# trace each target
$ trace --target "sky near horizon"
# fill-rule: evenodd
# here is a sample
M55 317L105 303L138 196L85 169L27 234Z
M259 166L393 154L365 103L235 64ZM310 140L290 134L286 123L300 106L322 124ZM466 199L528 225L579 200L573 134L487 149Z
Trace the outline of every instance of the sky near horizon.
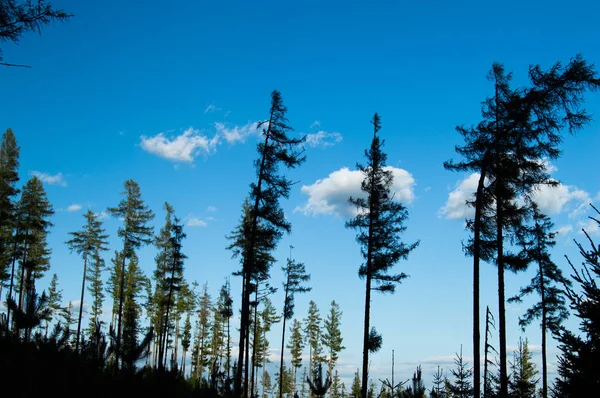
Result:
M593 1L506 1L493 7L480 1L273 2L195 2L123 1L87 2L62 0L51 3L75 15L70 20L45 26L40 33L25 33L18 44L2 43L4 62L29 65L33 68L1 68L0 129L12 128L21 147L20 168L21 184L34 174L42 179L55 212L49 242L52 251L51 272L37 286L46 287L52 273L57 273L65 302L79 300L81 261L64 246L69 232L79 230L87 207L102 215L112 245L106 263L121 243L116 236L120 221L106 217L106 208L118 204L125 179L137 180L144 199L157 216L153 223L157 234L164 221L163 202L168 201L185 223L185 278L207 285L214 298L225 279L240 266L226 249L228 234L237 226L243 201L255 176L253 165L259 135L255 123L268 117L271 90L281 91L294 137L307 136L305 164L285 174L295 182L289 198L281 202L294 231L280 240L271 285L281 287L282 268L293 244L293 257L307 266L313 291L296 297L295 318L305 318L309 300L315 300L324 318L333 299L341 305L344 346L337 366L349 389L353 372L361 366L364 283L356 274L362 261L354 232L343 225L353 211L346 198L359 193L361 176L356 170L372 137L371 117L377 111L382 119L381 137L394 175L394 192L410 211L403 239L408 243L420 240L419 247L393 269L410 275L393 295L374 295L370 322L383 334L383 348L371 357L370 371L374 380L390 378L392 349L396 360L395 380L408 380L419 363L428 389L437 365L449 370L462 343L464 356L472 363L471 329L472 261L463 255L464 219L471 214L463 203L475 189L476 176L445 171L443 161L458 158L453 147L463 144L455 126L476 124L481 118L481 102L493 92L486 76L493 62L501 62L513 75L514 86L527 85L527 66L538 63L546 69L558 61L565 64L579 52L590 63L599 65L597 15L600 9ZM597 238L598 230L589 223L590 203L600 202L600 180L593 178L600 141L600 93L588 93L585 108L596 118L576 136L565 134L562 157L550 165L561 186L538 192L539 206L551 216L559 233L553 253L555 262L567 273L566 255L581 263L572 239L583 241L582 227ZM521 333L516 322L532 300L507 306L507 339L510 353L521 335L529 339L538 368L541 337L536 324ZM482 320L487 306L497 314L496 269L483 263L481 279ZM507 299L528 283L534 271L505 277ZM154 268L154 247L140 251L141 266L148 277ZM273 359L279 356L280 323L271 335ZM551 378L556 370L556 342L549 341ZM232 292L237 306L241 290L239 278L232 277ZM280 310L283 298L280 291L272 299ZM578 327L576 320L568 320L572 331Z

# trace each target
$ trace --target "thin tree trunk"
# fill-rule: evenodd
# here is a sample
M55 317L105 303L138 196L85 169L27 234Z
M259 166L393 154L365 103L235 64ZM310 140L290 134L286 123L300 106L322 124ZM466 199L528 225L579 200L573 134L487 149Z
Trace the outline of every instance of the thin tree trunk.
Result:
M283 320L283 327L282 336L281 349L280 362L279 383L279 398L282 398L283 394L283 366L284 348L285 334L285 330L286 320L284 315ZM286 288L286 302L288 293Z
M361 394L362 398L367 398L368 376L368 368L369 346L369 337L370 315L370 300L371 286L370 263L369 259L367 266L367 270L365 304L364 336L363 337L363 353L362 376Z
M174 346L174 363L176 364L178 353L178 346L179 326L179 317L176 318L175 327L175 334L174 339L175 337Z
M486 171L484 166L478 182L476 201L475 206L474 233L473 252L473 329L472 333L473 337L473 348L474 370L473 374L474 380L473 384L474 390L474 398L480 398L480 368L480 304L479 299L480 259L481 231L481 218L484 182L486 177Z
M250 331L249 324L247 328L246 326L246 345L245 349L246 351L244 371L244 386L245 398L249 397L248 396L249 385L250 385L248 377L249 373L249 361L250 357L249 353Z
M489 320L489 313L490 315L489 307L486 307L486 322L485 335L484 366L483 387L484 389L483 394L484 398L488 398L488 385L487 381L488 375L488 352L487 348L488 346Z
M542 381L543 385L542 390L542 397L547 398L548 394L547 377L547 368L546 345L547 314L545 294L544 277L542 262L540 260L539 264L540 282L540 286L542 310L542 376Z
M254 398L254 389L255 381L254 379L255 375L256 359L257 329L257 325L258 303L258 281L257 283L255 294L254 322L254 328L252 354L252 360L251 383L250 389L251 393L251 396Z
M125 274L126 254L126 238L124 238L123 259L122 263L121 276L120 286L119 291L119 304L117 329L116 350L115 354L116 358L115 364L117 373L119 370L119 361L121 345L122 314L123 309L124 295Z
M508 388L506 346L505 313L505 292L504 269L503 246L503 219L502 196L498 195L500 188L497 184L496 191L497 215L497 257L498 279L498 294L499 310L500 364L500 398L508 398Z
M78 325L77 330L76 343L75 352L78 353L79 351L79 344L80 338L81 326L83 307L84 296L85 286L86 275L87 265L87 255L84 255L84 266L82 282L82 286L80 302L79 310Z
M9 291L8 298L12 298L13 291L14 277L15 272L16 256L17 246L16 239L15 237L15 242L13 248L13 254L12 263L11 274ZM10 308L11 307L7 308L7 317L6 332L8 333L10 329Z

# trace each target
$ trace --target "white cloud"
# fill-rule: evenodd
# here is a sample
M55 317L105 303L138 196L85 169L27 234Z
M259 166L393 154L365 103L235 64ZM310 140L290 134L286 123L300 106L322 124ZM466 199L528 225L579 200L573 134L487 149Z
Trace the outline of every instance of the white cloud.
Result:
M186 225L190 227L206 227L207 225L208 224L204 221L196 217L190 217L189 219L188 217L187 223Z
M208 206L206 210L208 212L214 212L218 210L215 206Z
M571 225L564 225L556 230L556 234L561 236L565 235L569 233L573 230L573 226Z
M61 172L58 173L54 175L48 173L36 171L32 171L31 174L36 177L40 179L43 183L46 183L50 185L57 185L65 187L67 186L67 182L65 181Z
M310 126L310 128L319 127L321 124L322 123L318 120L315 120Z
M183 220L188 227L205 227L208 225L207 222L197 217L192 213L188 213L186 217Z
M245 125L241 126L235 126L230 128L226 127L224 123L216 122L215 126L218 135L224 138L228 143L233 144L239 142L244 142L249 136L254 135L260 135L261 132L258 128L258 122L250 122Z
M600 231L599 225L595 220L591 219L588 218L587 220L583 221L578 221L579 230L578 232L579 234L583 234L583 233L582 229L586 231L588 235L598 235Z
M148 152L172 161L192 163L195 157L200 153L208 154L213 152L218 142L218 136L216 135L211 139L202 134L199 130L190 127L180 135L171 139L165 136L162 132L152 137L141 136L141 147Z
M75 212L81 210L82 206L79 204L72 204L67 207L67 212Z
M313 185L306 185L301 188L301 192L309 196L308 201L302 206L296 207L295 212L301 212L306 215L329 214L335 214L342 217L351 217L357 214L356 208L347 201L350 196L359 197L364 197L364 193L361 190L361 184L365 176L358 170L352 171L345 167L333 172L327 178L317 180ZM399 168L389 166L385 168L391 170L394 178L392 188L396 199L403 203L410 203L414 198L414 189L415 181L411 174L407 171Z
M341 134L336 132L331 133L324 131L319 131L314 134L307 134L306 139L306 144L311 147L327 147L332 146L336 143L341 142L343 138Z
M563 212L569 212L569 217L573 218L577 218L583 215L588 209L588 205L592 200L589 194L585 191L573 186L564 185L559 183L557 186L551 186L547 184L541 184L536 186L532 193L532 198L538 205L542 212L549 215L556 214ZM479 179L479 173L474 173L469 176L457 184L457 186L449 195L445 205L438 213L448 219L473 218L474 214L474 208L466 204L466 200L473 200ZM549 165L549 170L556 170L555 166Z
M219 108L214 105L215 104L211 104L209 105L208 105L204 112L204 114L211 113L213 112L222 110L222 108Z
M582 208L591 202L590 195L586 192L573 186L569 186L561 184L553 187L545 184L539 185L533 191L532 196L533 200L537 203L541 211L546 214L557 214L565 210L570 211L570 216L573 217L581 216Z
M446 217L448 219L459 219L470 218L474 216L474 208L466 204L467 200L473 200L477 187L480 176L480 173L473 173L458 184L456 188L451 192L449 194L448 199L444 207L440 209L439 214Z

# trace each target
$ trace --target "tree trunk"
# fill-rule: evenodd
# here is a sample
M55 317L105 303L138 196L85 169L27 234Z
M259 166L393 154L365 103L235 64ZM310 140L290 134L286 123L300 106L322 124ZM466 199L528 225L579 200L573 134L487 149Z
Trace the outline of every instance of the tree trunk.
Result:
M369 338L370 316L370 300L371 286L370 263L370 258L367 264L367 270L365 304L364 336L363 337L363 356L362 373L361 398L367 398L368 378L368 368L369 346Z
M486 179L486 171L484 167L480 176L477 189L475 207L473 261L473 329L472 333L473 337L473 348L474 370L473 374L474 380L473 384L474 390L474 398L480 397L480 342L480 310L479 293L480 265L481 225L482 199L485 177Z
M12 263L11 274L9 291L8 298L12 298L14 279L15 269L17 250L17 246L16 239L15 237L15 242L13 248L13 254ZM8 333L10 329L10 308L7 308L7 317L6 332Z
M82 282L82 288L81 293L79 310L78 323L76 341L76 345L75 352L78 353L79 351L79 344L80 338L81 326L83 307L84 296L85 286L86 275L87 265L87 255L84 255L84 266Z
M542 319L542 381L543 385L542 390L542 398L548 398L547 373L546 341L547 319L547 314L545 294L544 277L542 262L540 260L539 264L540 284L541 299Z
M175 333L174 340L175 338L174 345L174 364L176 364L178 355L178 346L179 326L179 317L176 317L175 328Z
M498 279L498 295L499 311L500 363L500 398L508 398L507 354L506 349L505 311L505 292L504 269L503 246L503 212L501 195L498 195L499 191L499 185L497 185L496 192L497 214L497 257Z
M283 398L283 366L284 348L285 334L285 330L286 320L284 315L282 322L283 321L282 341L281 346L280 366L279 379L279 398ZM287 299L287 295L288 293L286 288L286 290L286 301Z
M255 379L254 381L255 373L256 361L257 327L258 300L258 281L257 283L255 295L254 321L254 327L252 355L252 360L251 383L250 389L251 393L251 396L254 398L254 391Z
M119 370L119 361L121 345L122 314L123 309L124 295L125 274L126 254L126 238L124 238L123 259L122 263L121 276L119 291L119 304L117 329L116 350L115 354L116 358L115 363L117 373Z

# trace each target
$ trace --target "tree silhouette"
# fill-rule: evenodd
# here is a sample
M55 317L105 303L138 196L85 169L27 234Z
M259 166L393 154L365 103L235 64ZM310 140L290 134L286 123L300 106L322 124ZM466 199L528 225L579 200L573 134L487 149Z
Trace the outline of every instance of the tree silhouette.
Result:
M329 375L327 375L325 381L323 378L322 364L320 362L314 370L312 379L307 377L306 381L308 382L310 390L313 395L317 397L323 397L327 392L332 383L331 379Z
M249 211L248 222L243 222L242 231L245 239L239 240L230 246L243 253L242 261L243 265L242 274L243 283L241 311L241 321L237 369L234 390L236 394L241 393L242 383L242 371L244 359L247 355L245 351L248 325L249 325L251 285L254 277L260 273L269 274L270 261L260 261L261 253L268 253L275 248L284 231L291 232L291 224L287 221L279 204L279 198L288 198L292 182L277 173L280 163L289 169L300 165L305 159L297 147L305 141L305 137L298 139L289 138L288 134L292 129L288 124L286 116L287 109L283 103L281 95L277 90L271 93L271 103L269 120L258 124L264 127L262 131L264 139L257 147L259 157L255 162L257 181L251 184L250 198L253 202ZM244 386L244 398L248 397L248 368L246 365L244 373L246 382Z
M556 335L561 353L558 360L558 372L560 377L556 380L553 397L570 398L587 396L597 390L600 383L600 374L597 367L600 359L600 288L598 282L600 278L600 246L592 240L589 234L584 228L583 232L588 244L589 250L576 240L574 240L583 261L578 269L567 256L567 260L573 272L571 276L578 286L578 290L568 285L563 285L571 308L579 319L581 335L573 333L562 326ZM595 217L589 217L593 223L592 225L600 226L600 212L595 206L591 205L595 212Z
M107 244L108 235L104 234L105 230L102 227L102 223L94 212L89 209L84 215L86 221L81 231L70 232L72 239L66 242L71 252L75 252L83 257L84 262L78 320L75 351L79 351L79 347L81 328L81 323L83 312L83 307L85 287L85 283L87 275L87 271L88 259L93 255L99 251L108 251Z
M363 350L362 379L361 393L363 398L367 398L368 372L368 359L370 348L370 324L371 290L393 293L397 284L408 276L404 273L390 275L388 271L401 259L406 259L409 253L417 247L419 241L408 245L400 240L400 234L407 228L402 224L408 219L408 211L402 204L395 200L391 188L393 177L391 170L385 164L387 156L382 150L384 143L378 136L381 125L379 114L375 113L371 122L374 127L371 147L364 152L368 162L367 166L357 165L364 176L361 189L368 197L353 197L349 198L350 203L356 206L358 215L352 219L346 222L346 227L360 230L356 239L361 246L361 253L366 262L359 269L359 276L366 279L365 308Z
M467 203L475 208L475 217L466 224L474 235L465 247L466 255L473 255L473 349L475 364L475 397L480 395L479 335L479 260L490 262L495 261L498 267L498 282L500 357L500 397L506 398L508 393L506 358L504 281L504 269L518 270L526 263L522 257L506 251L503 243L523 222L528 210L519 206L515 199L519 196L528 196L538 184L557 184L548 175L545 159L556 159L560 153L558 146L561 140L561 133L566 127L572 133L589 123L589 117L581 107L586 89L596 90L600 84L593 67L577 55L564 69L559 62L544 72L539 65L529 67L530 88L510 89L511 75L505 73L503 66L497 63L493 65L489 77L494 83L494 96L485 100L482 113L484 118L477 126L468 128L459 126L457 130L465 138L465 145L455 150L466 159L458 163L450 161L444 163L445 168L456 171L468 171L480 174L474 200Z
M29 31L35 31L40 32L42 26L54 20L63 21L73 16L60 9L53 9L51 3L42 0L38 0L37 3L27 0L20 4L13 0L0 0L0 42L4 42L8 41L17 44L22 34ZM6 66L29 67L25 65L13 64L2 62L3 58L1 48L0 51L0 65Z
M548 397L546 342L547 331L554 333L558 332L560 325L569 315L564 295L562 291L555 284L566 284L570 286L571 282L563 277L562 272L551 259L548 249L555 245L554 237L556 233L552 231L554 225L548 217L540 212L537 204L532 203L533 219L533 224L530 228L524 227L523 229L526 236L522 238L521 242L525 247L528 257L531 261L537 264L538 268L535 275L527 286L521 289L518 295L509 299L509 302L521 302L524 296L534 293L540 294L540 300L527 310L525 314L519 318L519 324L523 330L535 320L539 318L542 334L542 398Z
M112 216L123 219L124 226L118 228L118 236L123 239L122 261L120 271L118 317L116 336L115 362L117 371L119 368L119 361L121 341L123 306L125 291L125 269L126 259L131 257L135 254L135 250L142 246L152 242L153 227L146 224L154 218L154 213L142 201L139 185L132 179L125 181L123 194L125 198L121 200L117 207L107 209Z
M297 293L303 293L311 291L311 287L302 286L302 284L308 282L310 279L310 274L307 274L303 263L299 263L292 259L290 254L290 258L288 258L286 266L282 268L285 276L285 281L283 282L284 294L284 299L282 330L282 335L279 379L279 398L282 398L283 394L283 383L282 379L283 375L283 368L284 364L283 359L284 353L285 331L286 320L287 321L293 318L294 312L294 295ZM295 372L296 366L292 366L294 373L294 386L295 384Z

